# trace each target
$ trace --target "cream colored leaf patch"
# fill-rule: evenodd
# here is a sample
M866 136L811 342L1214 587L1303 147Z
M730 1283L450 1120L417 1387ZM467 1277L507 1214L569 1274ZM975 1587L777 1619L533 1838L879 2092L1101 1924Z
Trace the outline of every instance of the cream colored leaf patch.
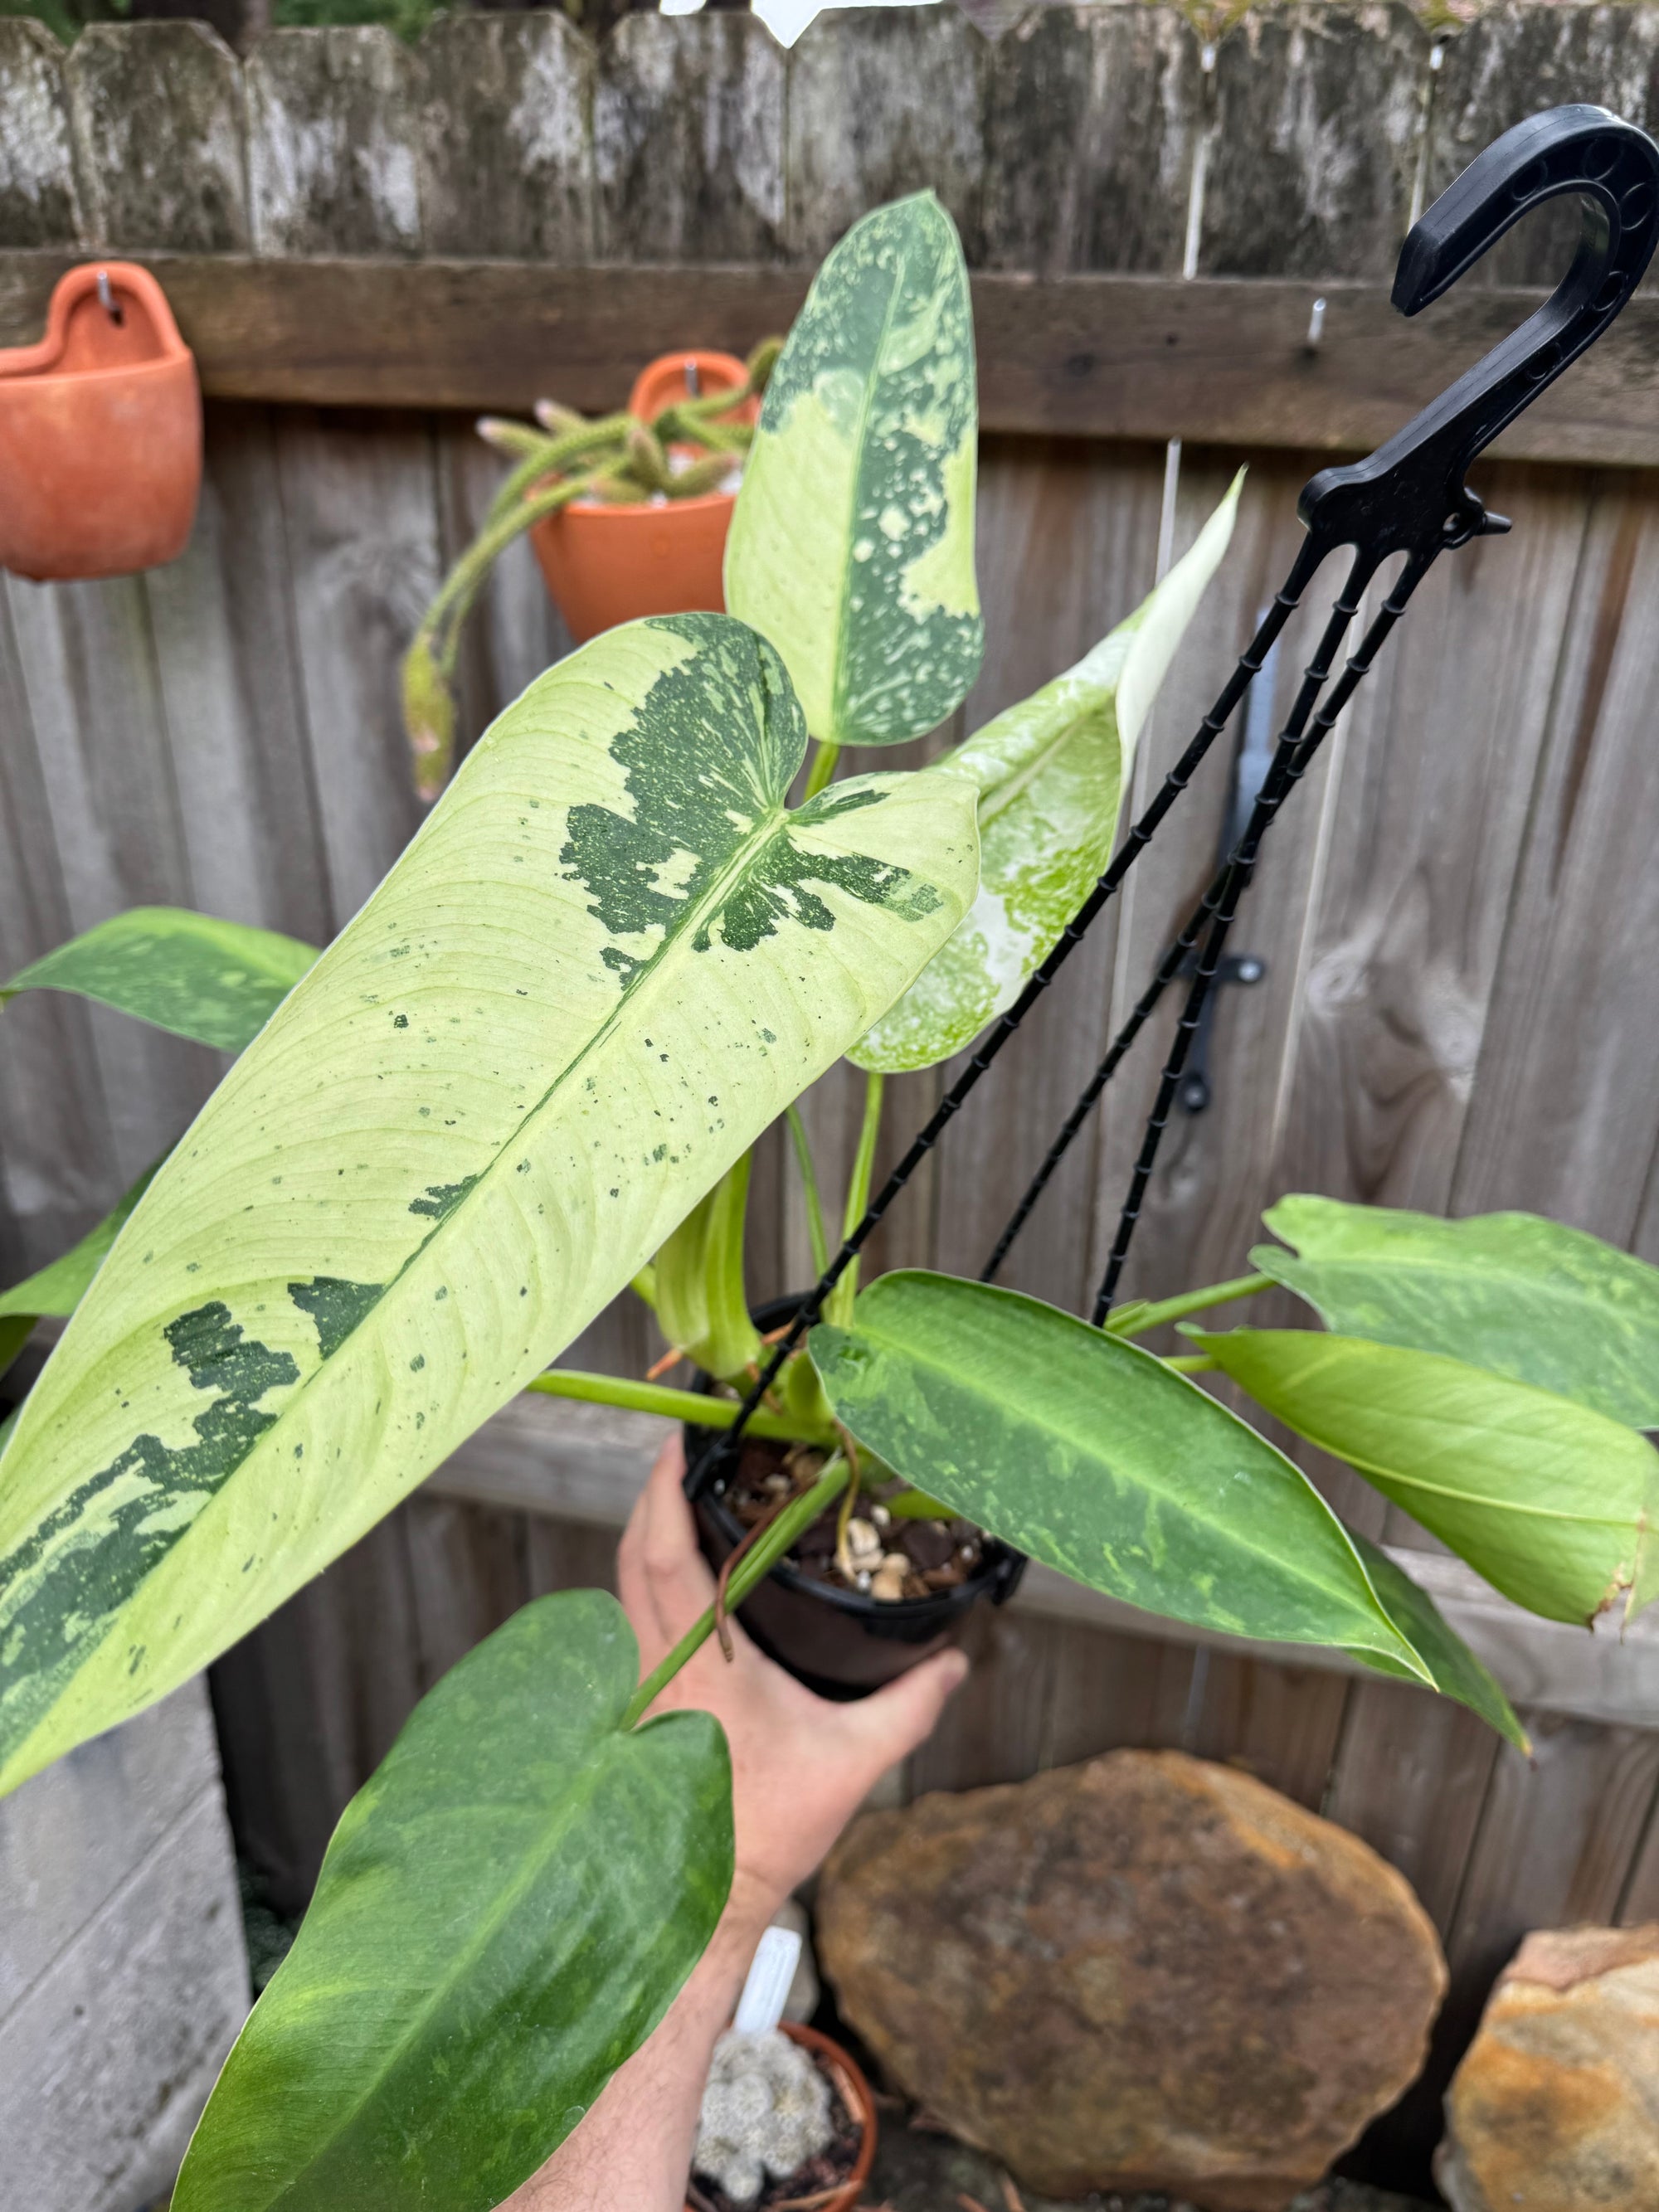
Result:
M1026 700L1006 710L938 765L971 781L977 790L982 861L979 893L961 927L886 1017L848 1055L860 1066L889 1072L925 1068L959 1051L1012 1002L1054 945L1109 860L1139 738L1169 665L1230 542L1243 480L1242 472L1193 545L1142 605L1076 665Z

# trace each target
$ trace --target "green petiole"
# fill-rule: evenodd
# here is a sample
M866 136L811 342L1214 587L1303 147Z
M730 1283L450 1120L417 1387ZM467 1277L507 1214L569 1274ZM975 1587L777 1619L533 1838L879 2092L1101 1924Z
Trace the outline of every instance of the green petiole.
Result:
M813 1487L790 1502L733 1569L726 1587L726 1611L734 1611L807 1528L833 1503L849 1480L850 1470L845 1458L839 1453L827 1463ZM639 1686L622 1717L620 1726L624 1731L636 1726L656 1698L714 1631L714 1612L712 1605Z
M526 1388L542 1394L651 1413L711 1429L732 1426L739 1410L738 1401L632 1379L570 1370L552 1369L534 1378ZM751 1415L746 1425L747 1433L767 1438L833 1447L837 1441L833 1429L794 1419L762 1409Z

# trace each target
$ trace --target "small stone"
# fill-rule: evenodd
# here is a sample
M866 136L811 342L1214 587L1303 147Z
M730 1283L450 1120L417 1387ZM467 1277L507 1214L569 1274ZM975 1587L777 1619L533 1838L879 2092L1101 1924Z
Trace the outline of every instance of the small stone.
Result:
M1435 2159L1435 2179L1455 2212L1649 2212L1659 2204L1659 1923L1622 1928L1589 1927L1529 1934L1500 1977L1446 2098L1447 2131Z
M1446 1980L1435 1931L1402 1878L1360 1841L1236 1770L1168 1752L1121 1751L1016 1785L924 1797L902 1811L869 1814L843 1837L823 1870L817 1905L819 1955L846 2020L876 2054L890 2080L970 2142L1005 2163L1030 2195L1057 2198L1158 2190L1216 2212L1282 2212L1416 2077Z
M891 1516L887 1507L878 1503L872 1507L870 1517L878 1529L885 1530L890 1524Z
M885 1602L896 1601L903 1597L908 1564L901 1558L889 1557L884 1560L870 1579L870 1594L877 1600Z

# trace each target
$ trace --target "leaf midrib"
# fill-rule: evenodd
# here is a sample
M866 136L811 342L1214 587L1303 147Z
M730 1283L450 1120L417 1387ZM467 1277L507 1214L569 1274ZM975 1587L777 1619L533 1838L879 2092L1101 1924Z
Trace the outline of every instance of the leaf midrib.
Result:
M921 1363L930 1366L934 1372L967 1389L976 1399L995 1407L999 1402L991 1394L930 1352ZM1373 1589L1358 1553L1352 1553L1366 1589L1370 1591L1374 1603L1397 1638L1410 1649L1413 1648L1392 1620L1380 1598ZM1090 1457L1098 1459L1100 1455L1097 1448L1061 1424L1048 1421L1044 1423L1059 1436ZM1309 1493L1328 1515L1332 1526L1344 1542L1347 1541L1346 1533L1313 1487L1291 1462L1285 1461L1283 1464L1304 1484ZM884 1340L866 1322L863 1333L902 1358L915 1359L919 1357L911 1347L898 1346L890 1340ZM1237 1551L1249 1558L1268 1559L1272 1557L1259 1546L1240 1538L1230 1537L1229 1541ZM1316 1591L1322 1591L1328 1595L1333 1594L1330 1586L1322 1583L1303 1571L1299 1562L1295 1562L1291 1570L1293 1577ZM1142 1495L1155 1502L1158 1502L1157 1494L1145 1480L1137 1480L1133 1485ZM1195 1394L1211 1406L1215 1403L1200 1390ZM1284 1562L1274 1559L1273 1564L1283 1571ZM1288 1638L1283 1640L1323 1640L1319 1639ZM1246 1435L1254 1434L1246 1428ZM1194 1390L1197 1386L1187 1385Z
M994 794L982 793L978 821L981 834L1014 804L1079 736L1079 727L1094 713L1104 714L1115 705L1115 690L1109 697L1092 704L1080 704L1068 715L1059 732L1027 765L997 787ZM1118 743L1119 799L1121 795L1121 744ZM949 757L939 765L949 768ZM1115 807L1111 830L1115 830Z
M609 1747L626 1740L613 1721L594 1744L580 1771L585 1787L566 1790L540 1849L526 1855L521 1873L499 1892L495 1905L477 1922L465 1943L446 1955L446 1977L415 2009L405 2029L386 2048L385 2055L337 2125L328 2132L276 2194L265 2200L266 2207L276 2207L292 2194L356 2123L365 2106L396 2069L409 2049L424 2034L462 1973L495 1938L510 1906L516 1909L527 1888L560 1849L575 1818L578 1802L585 1808L597 1790L599 1757Z

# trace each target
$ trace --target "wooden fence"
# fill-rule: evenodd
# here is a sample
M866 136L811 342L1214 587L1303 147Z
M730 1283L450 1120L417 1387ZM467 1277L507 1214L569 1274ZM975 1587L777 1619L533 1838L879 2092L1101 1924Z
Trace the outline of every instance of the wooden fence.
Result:
M209 391L207 480L195 541L173 568L108 584L46 588L0 578L0 973L129 903L172 900L323 940L357 907L415 827L394 677L412 623L500 475L459 410L555 395L612 404L641 358L666 343L744 343L787 321L816 257L868 205L926 184L954 213L974 268L985 407L979 561L989 642L970 726L1068 663L1133 605L1248 459L1237 546L1159 707L1141 772L1156 776L1185 738L1295 550L1295 493L1321 455L1380 437L1525 310L1561 264L1560 226L1527 224L1418 325L1389 321L1386 286L1410 218L1499 129L1559 99L1600 99L1638 123L1659 124L1659 7L1505 7L1444 38L1397 6L1291 6L1250 15L1212 47L1170 7L1039 9L993 41L951 8L825 16L786 55L749 15L630 16L597 54L557 13L456 17L409 51L379 29L278 32L242 64L196 25L91 28L67 55L35 24L0 19L0 343L32 336L55 274L89 252L131 253L163 274ZM1127 1290L1150 1293L1239 1272L1264 1205L1289 1188L1450 1212L1533 1206L1659 1259L1659 892L1654 609L1659 606L1659 303L1647 295L1477 477L1516 532L1446 560L1276 833L1236 941L1266 961L1266 981L1223 995L1210 1106L1166 1141ZM1041 1577L986 1631L976 1675L899 1790L1004 1779L1121 1743L1172 1743L1238 1761L1370 1838L1412 1878L1446 1939L1455 1983L1431 2077L1375 2136L1382 2157L1433 2140L1437 2087L1495 1969L1528 1925L1659 1915L1659 1639L1591 1638L1523 1621L1432 1555L1419 1563L1525 1700L1538 1751L1529 1767L1459 1709L1370 1677L1181 1638ZM216 1671L216 1697L241 1839L290 1904L303 1897L333 1818L435 1675L532 1592L605 1578L649 1425L514 1410ZM1224 799L1218 762L894 1219L881 1257L973 1270L1114 1023L1209 871ZM78 1006L40 999L8 1012L0 1083L0 1280L52 1255L177 1134L217 1074L213 1055ZM1150 1051L1048 1194L1010 1279L1077 1305L1096 1278L1154 1077ZM464 714L472 730L567 645L526 557L505 562L468 652ZM757 1176L757 1287L799 1285L809 1269L781 1152ZM570 1355L637 1372L653 1351L641 1310L615 1309ZM1358 1524L1422 1554L1427 1540L1340 1470L1313 1470ZM832 1077L806 1109L832 1176L850 1154L854 1096ZM896 1084L889 1127L902 1139L935 1093L933 1077Z

